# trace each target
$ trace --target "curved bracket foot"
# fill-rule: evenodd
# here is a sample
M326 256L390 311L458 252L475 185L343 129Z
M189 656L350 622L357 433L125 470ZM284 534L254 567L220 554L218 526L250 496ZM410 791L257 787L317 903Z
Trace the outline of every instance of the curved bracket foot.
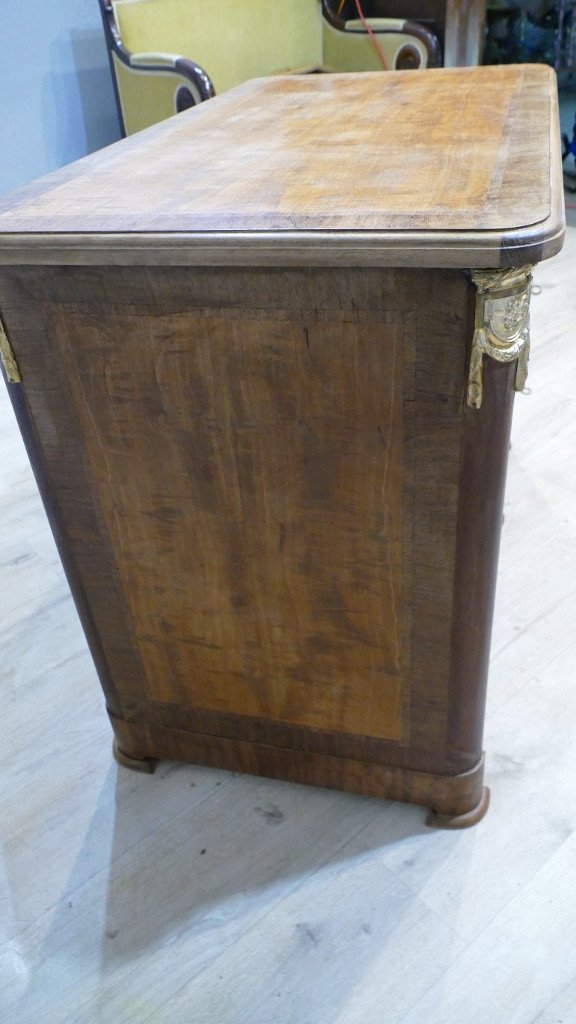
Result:
M488 809L490 801L490 791L487 787L483 787L481 797L479 803L469 811L459 815L444 815L431 811L427 817L426 822L427 826L443 829L461 829L470 827L478 823L484 816Z
M151 758L137 758L126 753L119 747L116 739L113 740L113 756L117 763L122 766L138 772L152 774L155 769L157 761Z

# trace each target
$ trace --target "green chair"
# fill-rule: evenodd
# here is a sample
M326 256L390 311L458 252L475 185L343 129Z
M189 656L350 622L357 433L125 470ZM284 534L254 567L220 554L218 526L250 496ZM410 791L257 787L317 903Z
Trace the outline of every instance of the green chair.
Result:
M336 0L99 0L123 133L129 135L252 78L273 74L321 71L382 71L383 63L361 20L338 17ZM435 67L441 63L440 45L434 34L418 23L395 18L375 18L369 20L390 69Z

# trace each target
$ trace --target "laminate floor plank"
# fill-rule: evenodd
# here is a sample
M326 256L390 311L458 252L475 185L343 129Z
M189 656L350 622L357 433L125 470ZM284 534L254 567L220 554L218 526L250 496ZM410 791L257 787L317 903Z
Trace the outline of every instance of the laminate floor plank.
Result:
M533 1024L562 1024L573 1020L574 1008L576 1005L576 974L569 982L551 1001L533 1021Z
M51 1022L96 1020L96 1009L106 1019L144 1022L148 1014L156 1014L172 993L198 974L225 949L234 948L255 921L264 916L339 850L368 821L385 813L387 804L316 790L305 790L279 782L272 793L268 782L213 772L214 785L227 780L212 798L195 803L192 795L184 812L158 825L158 806L149 792L137 822L146 834L139 839L134 816L114 821L106 798L102 810L81 833L88 848L94 846L92 836L107 836L108 862L78 887L76 875L90 852L77 857L65 885L66 895L39 928L30 928L19 939L33 970L24 998L8 1005L19 1020ZM146 961L147 991L142 992L142 961ZM101 942L100 956L94 957L94 938Z
M481 824L470 833L461 833L455 842L449 834L441 833L431 842L392 843L383 853L383 861L440 917L457 933L469 941L478 936L537 874L576 829L576 760L575 715L565 713L572 698L573 681L567 673L551 699L548 678L556 675L556 667L552 662L541 678L535 678L503 706L498 716L493 716L486 729L486 746L489 752L487 780L492 792L490 812ZM555 736L553 750L542 738Z
M397 1021L422 991L428 990L465 948L465 943L415 896L383 863L382 852L391 839L387 813L376 818L369 827L348 842L329 863L303 880L295 892L214 960L198 979L194 979L154 1014L141 1020L145 1024L159 1018L177 1024L185 1024L192 1019L230 1024L267 1024L271 1021L328 1022L335 1024L373 1020ZM420 832L416 814L410 816L412 837Z
M502 909L497 919L474 940L431 989L410 1011L398 1020L398 1024L445 1024L464 1020L470 1024L531 1024L546 1008L557 993L574 979L574 944L576 940L576 918L574 896L576 889L576 835L571 835L526 886ZM572 1005L561 1024L569 1024L576 1019L576 1006Z

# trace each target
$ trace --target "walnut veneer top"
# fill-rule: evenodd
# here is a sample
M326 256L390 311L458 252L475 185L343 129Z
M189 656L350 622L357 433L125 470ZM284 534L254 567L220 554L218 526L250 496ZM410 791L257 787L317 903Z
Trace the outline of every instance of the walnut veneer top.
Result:
M550 68L532 65L349 75L330 74L258 79L82 160L0 200L0 262L151 263L360 263L453 266L495 266L539 260L560 249L564 226L555 80Z

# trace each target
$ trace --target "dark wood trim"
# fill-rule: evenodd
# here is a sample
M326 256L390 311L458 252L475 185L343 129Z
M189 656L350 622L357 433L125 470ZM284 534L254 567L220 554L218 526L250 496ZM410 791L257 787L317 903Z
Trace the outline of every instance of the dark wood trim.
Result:
M483 402L479 411L466 406L463 416L456 563L454 590L451 672L447 744L449 748L473 757L481 753L485 701L500 540L513 405L516 364L500 364L486 357L483 364L484 390Z
M108 711L120 715L137 716L145 700L140 684L144 674L137 656L123 638L129 636L125 609L120 600L117 573L105 525L95 502L86 461L84 443L58 341L50 323L50 314L44 307L40 313L34 300L43 305L31 279L36 276L35 268L21 268L15 275L7 268L0 277L0 305L3 321L14 347L23 383L6 385L58 551L104 694ZM39 408L45 410L52 425L53 439L48 443L37 413ZM21 279L21 274L28 278L29 291ZM115 630L116 642L109 643ZM71 457L75 468L70 475Z
M121 713L122 706L105 651L93 616L91 607L74 554L74 547L68 535L62 513L55 496L42 446L24 389L23 384L9 384L2 366L2 372L15 415L62 564L106 700L107 708L116 713ZM78 465L78 485L83 486L81 465ZM88 497L88 485L85 481L86 493Z
M428 808L444 821L432 820L432 824L450 827L450 819L467 817L459 827L475 823L488 807L483 784L484 760L481 756L472 771L454 775L441 775L382 765L371 762L280 748L234 739L211 736L175 729L137 725L110 715L117 743L124 756L139 762L148 758L187 761L192 763L305 784L337 789L358 794L418 804Z
M538 224L533 228L525 229L525 236L521 244L514 236L503 234L501 243L500 258L500 266L504 268L509 267L515 267L522 263L535 265L548 257L549 253L545 252L545 243L538 238ZM556 237L563 241L565 233L565 226L560 223L559 228L556 233ZM532 233L533 241L529 238Z
M450 774L468 770L471 766L471 759L458 759L440 749L416 749L400 742L341 732L329 731L251 716L212 711L201 708L185 708L180 705L155 701L141 714L127 716L131 725L145 724L151 720L160 728L187 730L191 732L224 739L233 739L239 736L251 743L289 749L301 749L314 754L330 754L344 759L361 760L367 759L375 763L427 772L435 768Z

